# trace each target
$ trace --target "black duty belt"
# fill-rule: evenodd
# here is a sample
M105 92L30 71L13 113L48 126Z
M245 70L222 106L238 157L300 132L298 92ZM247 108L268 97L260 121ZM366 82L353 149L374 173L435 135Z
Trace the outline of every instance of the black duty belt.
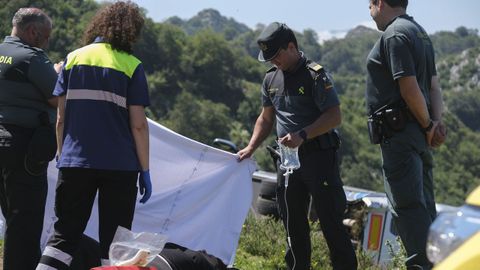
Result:
M340 145L340 139L337 133L332 131L307 140L300 145L299 150L299 154L303 154L317 150L337 149Z

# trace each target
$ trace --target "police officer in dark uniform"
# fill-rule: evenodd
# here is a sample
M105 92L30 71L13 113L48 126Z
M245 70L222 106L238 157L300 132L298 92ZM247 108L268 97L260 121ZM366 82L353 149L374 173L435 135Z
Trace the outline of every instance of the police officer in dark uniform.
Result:
M372 143L380 144L382 155L386 195L392 210L394 223L405 247L408 258L406 265L408 269L429 269L433 266L426 257L426 244L429 227L436 216L432 176L433 160L430 147L437 147L445 141L446 130L442 120L443 102L435 66L434 49L426 31L411 17L406 14L408 0L370 0L370 13L379 30L383 32L368 56L367 63L368 74L366 96L369 118L369 132Z
M55 135L53 127L48 125L55 119L56 98L52 97L52 93L57 77L57 72L42 49L47 46L52 27L51 19L41 10L34 8L21 8L15 14L12 21L13 27L11 34L0 45L0 185L0 204L6 223L6 228L4 242L4 270L24 270L35 269L41 254L40 245L47 191L47 176L46 171L49 159L53 158L56 150ZM46 129L39 128L46 125Z
M309 60L299 51L295 35L285 24L274 22L264 29L257 41L261 50L257 59L263 62L270 62L275 65L267 72L262 85L262 111L256 122L252 137L248 145L238 152L239 160L248 158L269 134L276 119L276 128L279 143L292 148L299 146L299 156L301 167L289 177L289 185L285 189L283 172L279 170L279 179L277 189L277 201L287 233L288 248L285 259L290 270L310 269L311 250L310 233L307 212L310 194L313 196L315 209L318 215L323 233L330 251L331 261L334 269L357 269L356 257L349 237L342 223L346 204L346 199L340 178L337 151L339 140L334 128L340 124L341 116L339 101L331 80L321 65Z

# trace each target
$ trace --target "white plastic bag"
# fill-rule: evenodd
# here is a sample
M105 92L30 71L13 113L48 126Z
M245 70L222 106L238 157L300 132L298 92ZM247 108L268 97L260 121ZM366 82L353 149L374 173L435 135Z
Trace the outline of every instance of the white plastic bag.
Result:
M167 241L167 236L155 233L144 232L134 233L125 228L119 226L117 230L109 250L109 256L110 264L114 266L145 266L153 260L161 251Z

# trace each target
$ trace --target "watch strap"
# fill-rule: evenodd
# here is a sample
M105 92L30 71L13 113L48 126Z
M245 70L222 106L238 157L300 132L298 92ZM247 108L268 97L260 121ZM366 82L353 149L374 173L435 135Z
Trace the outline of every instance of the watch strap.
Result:
M307 139L307 134L305 130L303 128L302 130L300 130L299 135L305 142Z
M428 126L423 129L425 132L430 132L433 126L433 122L434 121L430 120Z

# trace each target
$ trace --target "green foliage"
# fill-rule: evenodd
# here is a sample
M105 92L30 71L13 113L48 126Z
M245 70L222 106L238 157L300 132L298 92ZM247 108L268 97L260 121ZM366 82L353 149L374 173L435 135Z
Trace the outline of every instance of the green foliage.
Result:
M459 92L452 94L447 103L449 108L451 112L458 116L464 124L474 131L480 131L480 118L478 114L478 110L480 107L480 87L475 90L467 91L469 90Z
M147 74L147 79L150 95L150 102L155 105L149 107L151 113L150 117L156 120L166 117L168 112L174 107L177 95L181 92L181 88L177 85L177 81L171 78L176 76L176 73L169 71L171 70L165 69L167 70L160 70L151 74Z
M169 111L166 119L160 122L169 128L185 136L195 140L210 143L217 137L224 138L228 138L231 123L228 115L229 109L223 104L215 103L209 100L200 99L187 91L185 91L178 95L174 107Z
M255 218L254 216L249 214L244 224L240 238L234 266L243 270L255 270L259 269L266 270L283 270L287 269L284 259L286 248L286 241L285 230L281 221L268 217ZM318 222L310 223L311 229L312 252L311 259L311 270L325 270L332 269L329 256L329 251L322 233ZM371 256L359 248L357 252L358 269L369 270L380 270L381 268L373 264ZM400 261L405 260L401 252L393 257ZM392 264L392 266L388 266L387 269L401 269Z
M152 106L150 110L154 119L160 119L166 117L167 112L173 108L177 95L182 92L181 84L184 77L180 63L188 39L184 32L178 27L168 24L154 24L151 20L147 20L141 38L134 48L135 55L141 59L147 74L147 79L149 87Z
M236 63L236 56L228 43L222 36L209 31L197 33L188 44L186 50L188 53L183 55L182 66L185 73L185 80L183 84L184 89L198 96L217 102L222 102L235 111L243 96L240 79L238 79L241 75L241 69Z
M440 78L441 85L444 90L444 96L447 108L454 114L468 127L474 131L480 131L480 119L478 115L480 104L480 45L464 51L460 54L453 55L445 58L438 67L438 71Z
M2 7L0 10L0 17L5 18L4 23L0 25L0 34L3 36L10 35L12 26L11 21L15 12L22 7L35 7L43 9L52 19L53 23L53 29L48 50L50 59L55 62L59 61L65 58L67 53L80 46L84 28L85 28L89 20L94 14L99 5L93 0L25 0L9 1L1 0L0 4Z
M237 111L237 119L240 120L243 125L249 130L253 130L254 125L257 118L261 111L261 85L254 83L244 82L244 99L240 102L239 107Z
M169 23L174 24L183 28L187 34L192 35L196 34L201 31L209 29L217 33L222 33L227 40L231 40L236 36L249 31L249 28L245 25L237 22L231 18L227 18L221 15L217 10L213 9L204 9L195 16L190 19L185 21L177 17L172 17L165 22Z
M140 38L134 47L134 52L135 56L142 60L146 72L151 73L160 70L171 70L177 74L179 71L178 64L183 53L184 46L186 42L186 36L180 28L168 24L160 25L155 23L150 19L146 19L144 27Z
M365 107L364 100L343 96L341 97L343 116L342 124L339 130L342 138L342 144L340 150L340 155L342 159L341 168L342 180L348 185L374 190L381 191L383 187L380 150L378 146L369 143L368 132L365 117Z
M400 237L397 237L396 240L397 244L400 248L399 252L394 249L394 245L388 240L387 239L386 244L388 252L392 258L392 261L390 265L393 269L400 270L406 270L405 262L407 257L406 251L401 241Z
M458 27L455 32L440 31L431 36L432 41L434 46L437 59L441 59L449 55L454 54L458 54L467 49L471 48L480 47L480 40L478 34L478 30L468 29L464 27Z
M480 134L473 132L468 128L453 114L447 113L445 116L445 122L449 131L447 139L444 145L434 151L435 165L434 176L437 201L455 205L463 204L466 195L471 192L474 188L480 184L480 150L478 146L480 141Z
M286 238L284 229L281 221L270 218L262 218L256 219L250 215L246 219L240 239L236 259L235 267L246 270L251 269L286 269L286 265L284 259L286 247ZM331 269L329 255L327 246L319 227L319 223L311 223L312 253L312 269Z
M354 74L366 74L366 69L365 65L367 56L379 35L377 31L362 26L358 26L350 31L347 35L345 39L336 39L325 42L323 46L323 56L320 63L325 66L329 71L347 76ZM363 87L360 91L364 91Z
M310 29L306 29L301 33L296 33L296 36L299 48L302 51L311 59L314 61L318 61L321 59L322 55L322 49L319 43L318 42L318 35L314 31Z
M259 35L261 31L261 29L257 29L254 31L249 31L244 33L240 35L232 41L233 46L241 48L249 55L254 59L258 59L257 58L259 51L258 46L256 42L256 40Z

